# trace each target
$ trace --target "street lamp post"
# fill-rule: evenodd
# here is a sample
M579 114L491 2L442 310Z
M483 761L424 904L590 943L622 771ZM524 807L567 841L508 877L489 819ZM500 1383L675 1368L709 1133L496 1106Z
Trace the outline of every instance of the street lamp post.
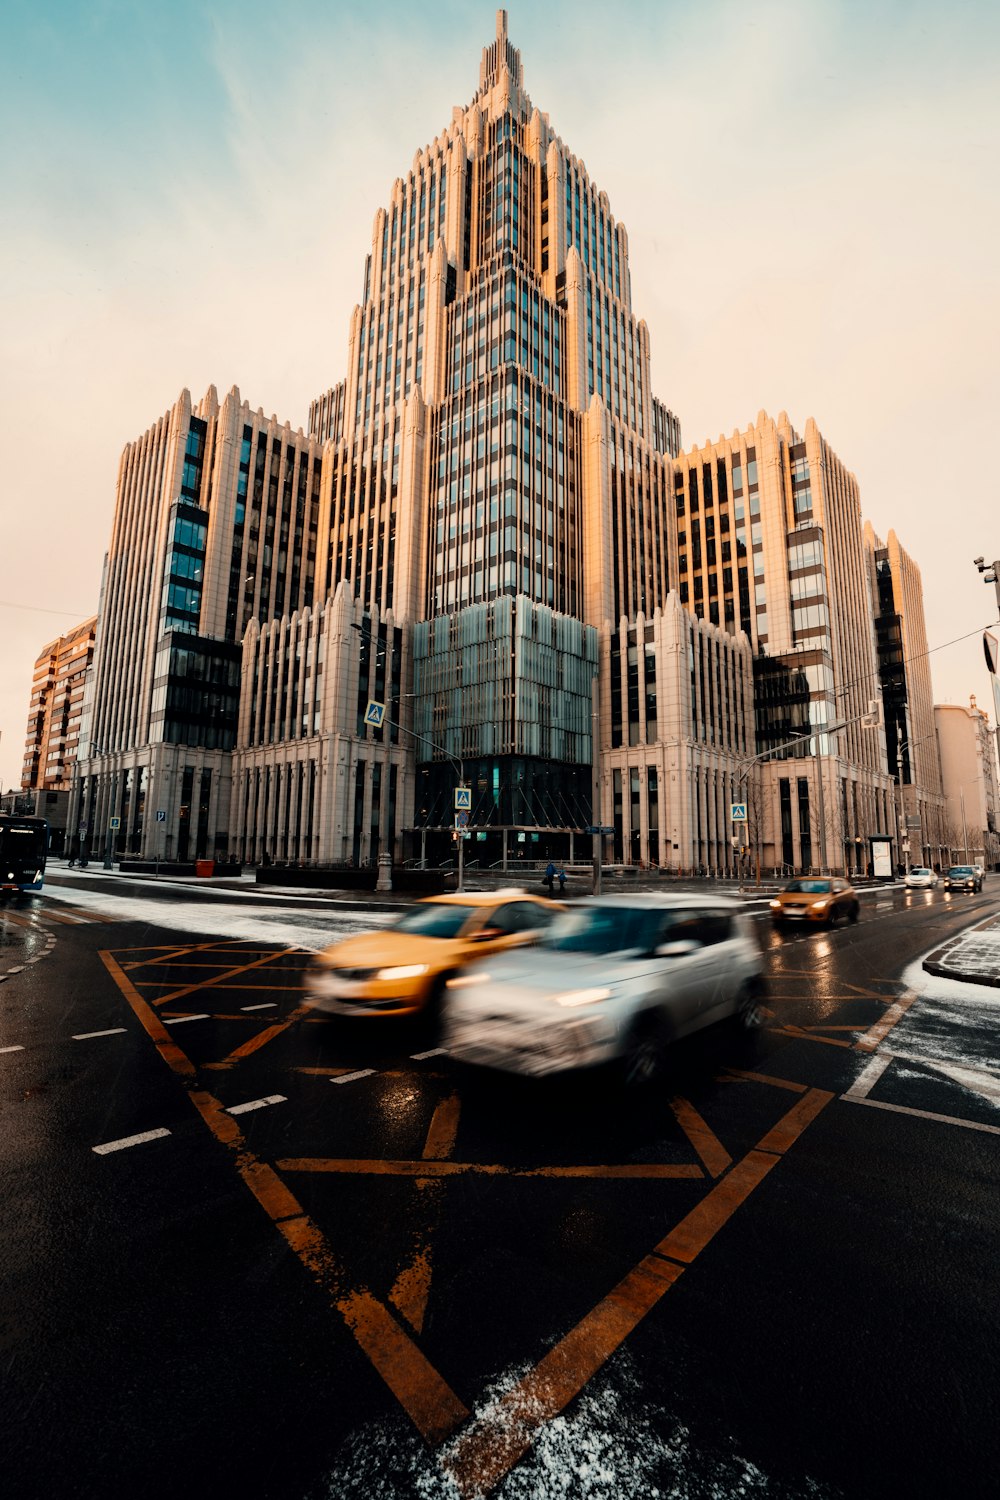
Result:
M903 753L910 750L932 738L934 734L929 734L916 741L907 739L897 743L896 758L896 769L899 834L900 849L903 855L905 875L910 873L910 843L907 829L902 774Z

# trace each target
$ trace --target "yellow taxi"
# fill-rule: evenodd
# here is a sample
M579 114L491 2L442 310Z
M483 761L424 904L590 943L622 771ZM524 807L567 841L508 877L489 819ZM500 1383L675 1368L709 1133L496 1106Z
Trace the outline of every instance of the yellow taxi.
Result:
M769 903L772 920L775 924L798 921L818 922L834 926L839 920L857 922L860 908L857 893L845 879L822 877L803 877L792 881Z
M468 892L427 898L406 909L397 920L385 928L345 939L318 953L307 975L305 1005L314 1010L340 1016L410 1016L433 1008L439 1002L446 982L472 958L534 943L564 908L559 904L517 889L477 893Z

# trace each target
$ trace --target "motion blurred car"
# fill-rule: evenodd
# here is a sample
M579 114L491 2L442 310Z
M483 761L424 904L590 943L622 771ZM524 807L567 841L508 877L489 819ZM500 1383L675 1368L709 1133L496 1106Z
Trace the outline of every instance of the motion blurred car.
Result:
M759 1001L764 992L763 959L750 919L739 902L724 898L650 894L589 899L564 912L530 952L496 954L449 981L444 1016L444 1047L458 1061L527 1075L544 1075L614 1062L629 1085L650 1082L661 1070L669 1042L734 1014L747 1028L759 1024Z
M904 884L907 889L935 888L938 884L938 877L932 869L924 867L912 867L904 878Z
M390 926L343 940L318 953L307 975L305 1006L313 1010L345 1016L410 1016L434 1007L440 999L446 979L459 971L470 957L534 943L563 909L560 905L517 889L484 893L465 893L427 898L410 907Z
M950 868L945 874L943 883L945 890L969 890L975 892L982 891L982 877L972 865L958 865Z
M827 877L803 877L792 880L769 904L773 924L778 925L787 922L814 922L835 925L841 921L858 922L860 908L858 896L852 886L844 879Z

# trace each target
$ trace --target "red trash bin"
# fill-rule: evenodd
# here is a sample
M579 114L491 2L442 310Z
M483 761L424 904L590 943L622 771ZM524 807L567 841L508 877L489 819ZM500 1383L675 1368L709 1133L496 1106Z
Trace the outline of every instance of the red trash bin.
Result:
M197 877L210 877L214 875L215 864L214 860L204 859L200 859L195 861L195 872Z

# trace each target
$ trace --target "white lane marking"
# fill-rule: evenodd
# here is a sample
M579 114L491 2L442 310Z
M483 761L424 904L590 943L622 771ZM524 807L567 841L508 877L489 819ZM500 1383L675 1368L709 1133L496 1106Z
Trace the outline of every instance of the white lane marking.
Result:
M17 974L23 971L23 965L21 966L13 967L9 968L6 972L7 975L12 975Z
M229 1107L225 1112L235 1115L244 1113L281 1102L286 1102L286 1096L274 1095Z
M195 1021L209 1018L208 1013L200 1013L176 1017L169 1017L163 1016L162 1019L166 1025L175 1025L190 1021Z
M17 1045L12 1045L0 1048L0 1054L5 1053L12 1053L20 1050L24 1050L24 1046L19 1044Z
M865 1098L892 1061L892 1053L883 1052L873 1057L860 1074L844 1097L859 1098Z
M345 1074L330 1080L333 1084L343 1084L373 1075L376 1070L369 1068Z
M262 1010L268 1008L276 1008L277 1002L267 1002L265 1003L256 1004L241 1007L240 1009L245 1012Z
M124 1033L127 1028L119 1027L109 1029L73 1035L71 1039L78 1040L83 1040Z
M901 1106L847 1093L839 1097L846 1102L851 1102L892 1112L900 1113L936 1122L959 1126L987 1133L1000 1134L1000 1127L909 1107Z
M412 1060L426 1060L441 1055L447 1055L446 1049L439 1047L430 1050L415 1054L411 1054Z
M163 1127L150 1131L117 1140L93 1147L92 1151L97 1154L106 1154L129 1148L153 1140L168 1136L172 1133Z

